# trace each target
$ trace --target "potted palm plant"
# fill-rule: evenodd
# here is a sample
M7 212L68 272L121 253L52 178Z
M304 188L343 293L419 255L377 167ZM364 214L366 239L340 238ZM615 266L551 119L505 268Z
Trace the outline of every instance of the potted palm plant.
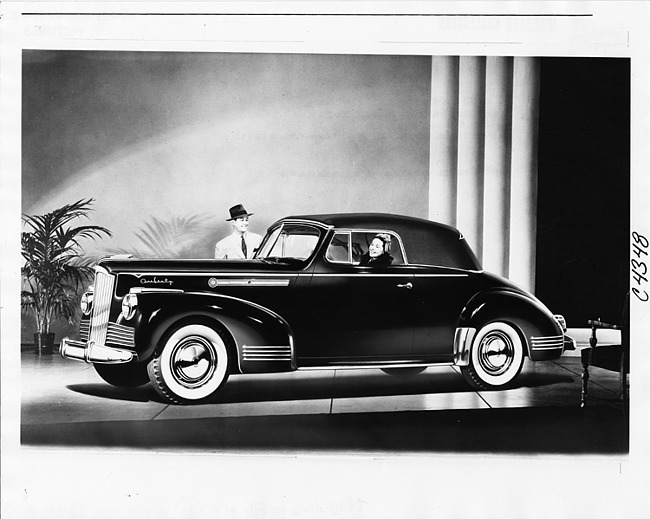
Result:
M32 311L36 321L37 331L34 335L35 354L52 354L55 334L50 332L52 323L58 319L65 319L72 325L77 306L76 301L78 288L93 274L88 259L83 258L80 240L87 238L95 239L103 235L112 236L111 232L102 226L86 225L71 227L70 223L79 218L88 218L94 199L85 199L66 205L44 215L23 215L23 222L29 228L21 234L21 248L24 262L21 271L24 283L21 298L22 307Z

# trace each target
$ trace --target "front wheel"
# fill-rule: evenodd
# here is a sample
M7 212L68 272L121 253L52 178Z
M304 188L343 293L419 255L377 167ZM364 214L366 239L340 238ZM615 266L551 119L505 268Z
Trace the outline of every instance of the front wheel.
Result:
M149 377L156 391L168 402L179 404L197 403L211 397L225 382L228 376L228 351L223 337L218 331L204 324L189 324L175 329L163 338L157 351L148 366Z
M461 371L466 379L474 388L484 390L503 388L513 381L522 369L524 354L522 341L516 329L510 325L502 322L492 322L480 329L472 342L469 366L461 366Z

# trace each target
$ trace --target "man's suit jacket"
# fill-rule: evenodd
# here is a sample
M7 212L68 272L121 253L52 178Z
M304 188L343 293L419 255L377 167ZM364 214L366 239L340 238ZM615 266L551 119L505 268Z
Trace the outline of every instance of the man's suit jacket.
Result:
M244 257L241 244L241 235L235 232L232 233L232 234L221 240L215 245L215 259L248 259L252 258L254 251L259 247L261 240L261 236L255 233L249 232L245 232L244 237L247 248L247 256Z

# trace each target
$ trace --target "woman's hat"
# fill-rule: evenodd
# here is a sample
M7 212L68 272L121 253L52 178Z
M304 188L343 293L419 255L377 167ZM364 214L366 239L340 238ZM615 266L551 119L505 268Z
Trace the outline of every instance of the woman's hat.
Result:
M384 244L384 250L385 252L389 252L391 247L392 239L390 234L384 233L379 233L373 238L377 238L381 240Z
M235 219L254 215L252 213L248 213L242 204L238 204L230 208L229 212L231 217L225 221L237 220Z

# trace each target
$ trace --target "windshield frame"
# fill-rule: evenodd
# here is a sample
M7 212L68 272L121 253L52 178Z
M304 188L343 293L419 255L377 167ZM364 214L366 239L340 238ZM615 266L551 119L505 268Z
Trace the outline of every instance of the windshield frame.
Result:
M317 222L302 220L284 220L274 225L269 228L254 256L254 259L258 259L263 261L284 262L298 262L302 263L311 261L319 249L326 234L329 227ZM270 256L271 251L274 249L284 230L289 226L303 226L312 230L316 231L317 235L316 243L308 255L304 257L288 256Z

